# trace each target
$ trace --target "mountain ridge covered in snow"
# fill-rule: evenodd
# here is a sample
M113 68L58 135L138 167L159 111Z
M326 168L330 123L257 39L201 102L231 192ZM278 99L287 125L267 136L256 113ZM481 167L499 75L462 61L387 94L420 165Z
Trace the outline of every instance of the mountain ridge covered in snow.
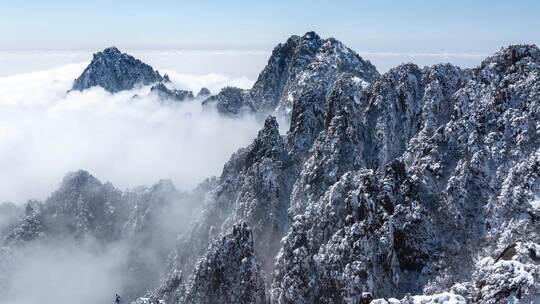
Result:
M202 104L231 117L253 112L267 118L253 143L233 154L218 177L208 179L192 192L180 194L169 181L161 181L153 187L123 192L83 171L67 175L61 186L46 202L30 202L2 233L5 249L38 239L67 234L75 239L90 235L105 243L115 238L128 240L134 253L150 241L157 249L151 253L159 258L158 270L145 263L144 255L130 255L131 267L143 279L132 284L128 297L139 303L221 303L421 303L537 303L540 299L540 210L537 202L540 195L540 49L534 45L506 46L471 70L448 64L420 67L409 62L380 75L373 66L334 38L324 39L310 31L303 36L293 36L275 48L264 70L250 90L228 87L212 97L208 91ZM110 88L110 92L135 85L156 85L165 99L181 91L168 90L159 74L137 65L135 71L145 70L154 77L123 73L127 85ZM166 215L181 203L190 206L196 216L161 239L164 227L155 227L156 222L175 221ZM284 115L289 122L287 134L280 134L277 119L267 114ZM111 73L102 72L84 76L88 79Z

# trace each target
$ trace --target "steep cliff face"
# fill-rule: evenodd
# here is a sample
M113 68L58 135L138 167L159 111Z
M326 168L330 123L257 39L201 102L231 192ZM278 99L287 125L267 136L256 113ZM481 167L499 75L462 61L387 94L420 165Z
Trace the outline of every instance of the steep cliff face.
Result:
M287 113L291 113L295 100L305 91L312 91L316 85L326 92L341 74L348 74L352 77L357 77L359 81L369 83L376 79L379 75L374 66L334 38L322 39L314 32L309 32L302 36L291 36L284 44L280 44L274 49L266 67L259 76L251 91L253 98L257 100L257 109L276 110Z
M154 83L163 81L164 79L161 75L150 66L131 56L120 52L116 47L111 47L94 54L92 61L78 78L74 80L72 90L82 91L95 86L99 86L112 93L115 93L124 90L129 90L138 85L149 85Z
M197 304L212 303L266 303L264 277L255 257L252 232L244 222L233 226L228 234L221 235L213 242L195 267L194 274L186 285L185 290L180 298L180 302Z
M212 189L206 196L203 211L187 232L181 236L170 265L170 270L166 277L168 278L160 288L152 294L151 298L170 298L175 289L170 287L173 283L180 284L177 278L180 273L185 278L189 277L197 260L205 251L213 239L221 232L226 232L238 222L242 222L250 226L254 236L254 250L259 256L258 260L262 268L268 275L265 279L269 281L273 265L273 258L279 249L279 241L287 226L287 214L288 198L292 183L290 171L290 165L283 139L279 133L276 119L270 116L265 122L264 127L251 145L236 152L225 165L222 174Z
M540 133L539 116L539 50L534 46L511 46L488 58L476 69L465 70L448 64L422 68L409 64L399 66L367 85L348 73L336 79L324 94L310 93L294 100L289 133L283 138L270 132L271 117L252 146L237 152L226 165L217 187L207 198L207 207L193 228L200 233L190 234L179 247L173 269L185 277L194 276L189 266L219 232L244 219L253 227L255 254L265 270L272 269L269 297L271 303L349 303L368 302L375 298L402 298L402 304L417 301L496 302L517 300L531 304L539 298L538 219ZM259 183L262 176L270 176L281 183ZM274 222L277 226L271 239L265 233ZM280 248L274 262L275 250L257 250L257 248ZM197 250L186 249L188 244L197 243ZM267 221L280 213L279 221ZM183 282L172 290L183 290ZM378 303L399 301L378 299ZM405 296L411 293L431 296Z
M531 304L538 295L538 263L535 249L530 250L531 254L508 258L513 262L505 263L490 256L510 246L536 248L539 241L538 210L531 204L538 195L539 112L538 103L539 49L533 46L511 46L485 60L478 69L466 71L447 65L420 69L410 65L401 66L382 76L357 100L362 114L352 114L361 122L349 125L347 143L354 142L359 130L363 137L354 147L360 150L366 142L369 148L346 154L358 157L339 162L340 158L329 152L322 153L332 140L342 140L333 129L336 123L345 119L347 114L337 115L318 139L293 191L290 212L294 219L277 260L272 290L272 301L278 303L310 303L317 299L322 303L360 302L362 292L369 292L376 297L400 297L407 293L436 293L449 289L471 302L508 301L515 298ZM329 172L338 172L342 168L352 168L333 184ZM500 279L493 276L496 271L505 272ZM518 272L528 279L517 279Z

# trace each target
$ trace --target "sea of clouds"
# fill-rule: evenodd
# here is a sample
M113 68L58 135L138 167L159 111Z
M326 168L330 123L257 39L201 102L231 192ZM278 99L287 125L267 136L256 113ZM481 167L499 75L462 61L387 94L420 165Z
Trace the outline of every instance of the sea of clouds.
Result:
M112 95L97 87L87 91L66 93L75 78L81 73L91 56L90 51L0 51L0 201L10 201L20 204L29 199L44 199L57 185L66 172L81 169L85 169L103 181L109 181L121 189L151 183L163 178L170 178L179 189L188 190L203 179L219 173L224 163L237 148L248 145L262 123L251 117L232 119L220 116L214 112L203 111L198 100L186 103L164 104L148 94L149 87L145 87ZM249 89L271 53L267 50L134 50L128 52L157 68L162 74L169 73L175 87L196 92L203 86L215 93L227 85ZM451 53L445 54L359 52L361 56L372 61L381 73L403 62L414 62L421 65L449 62L466 67L476 66L485 55ZM134 101L131 97L136 94L142 97ZM281 131L286 130L286 126L280 125Z
M247 115L237 118L221 116L214 109L201 107L201 100L179 102L159 100L147 86L112 94L98 87L83 91L68 92L75 78L79 76L89 62L78 62L43 70L0 76L0 202L12 202L20 206L30 199L45 200L58 186L66 173L81 169L87 170L103 182L110 181L119 189L132 188L141 185L151 185L161 179L171 179L179 190L189 190L208 177L220 174L224 164L237 149L250 143L262 125L262 119ZM121 240L106 245L91 240L47 239L12 248L0 247L0 303L18 304L43 303L113 303L115 293L122 293L132 280L126 258L130 247ZM193 90L195 94L203 86L215 92L228 85L244 88L251 87L253 81L244 76L232 77L217 73L184 74L171 69L161 69L160 73L169 75L175 88ZM147 264L155 264L155 276L161 273L162 261L153 261L155 252L150 248L139 248L138 253L148 255ZM17 212L5 203L0 215L0 230ZM164 226L186 222L179 216L173 220L164 220ZM174 243L175 233L169 242Z
M115 94L111 94L98 87L81 92L68 92L73 81L82 71L87 63L66 65L43 71L0 77L0 201L10 201L20 205L29 199L45 199L57 186L67 172L82 169L86 170L103 181L110 181L120 189L152 184L163 178L171 179L179 189L188 190L206 178L220 173L223 165L235 150L250 143L261 125L260 121L250 116L234 119L223 116L214 111L202 108L199 100L187 102L160 102L157 97L149 93L149 87L143 87ZM192 75L181 74L171 70L160 71L169 74L175 87L197 91L204 86L215 92L227 85L248 88L253 82L245 77L232 78L218 74Z

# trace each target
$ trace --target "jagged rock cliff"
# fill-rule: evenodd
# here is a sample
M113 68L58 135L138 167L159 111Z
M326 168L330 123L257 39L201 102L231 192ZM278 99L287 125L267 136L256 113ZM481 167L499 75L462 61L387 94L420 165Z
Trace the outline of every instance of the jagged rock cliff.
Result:
M214 190L208 195L205 210L179 244L171 269L187 278L193 276L191 265L220 231L226 231L234 222L244 220L253 228L255 255L267 273L268 295L271 303L356 303L376 298L377 303L422 301L448 301L480 303L496 303L510 301L533 303L539 299L540 263L538 256L540 237L538 198L540 191L539 176L540 138L540 52L536 46L518 45L503 49L474 69L462 69L448 64L422 68L408 63L391 70L368 85L346 73L337 78L324 94L306 93L305 98L294 98L289 133L284 137L272 135L273 118L269 119L253 144L235 154L227 164ZM167 292L154 294L155 298L167 298ZM184 290L184 282L171 290ZM407 294L426 294L432 296L412 297Z
M514 297L530 304L538 295L538 263L535 259L536 250L521 262L513 262L513 269L525 269L527 280L510 279L520 271L511 269L506 280L520 283L505 287L496 279L486 282L486 262L499 272L502 266L489 259L493 252L499 253L507 246L523 241L536 248L539 238L538 215L530 203L538 194L539 113L538 102L539 50L534 46L511 46L485 60L479 68L465 71L449 65L441 65L420 69L413 65L404 65L390 71L374 83L356 102L360 110L338 112L328 109L326 115L336 114L311 149L311 155L293 190L290 212L293 222L277 260L272 289L272 301L282 303L334 303L359 301L362 292L369 292L376 297L400 297L408 293L433 293L451 289L471 302L509 301ZM355 149L344 158L337 154L351 143ZM524 174L517 177L513 170L519 170ZM334 171L339 178L333 183Z
M228 234L218 236L194 268L194 274L186 285L185 290L180 297L180 302L197 304L224 303L266 303L264 277L255 257L252 232L244 222L233 226Z
M323 39L313 32L309 32L302 36L291 36L286 42L275 47L267 64L250 91L233 88L226 88L206 101L206 105L215 104L220 112L228 114L238 114L243 111L265 113L276 111L290 115L296 101L304 96L316 94L323 98L337 78L345 74L366 85L376 79L379 75L376 69L369 61L365 61L356 53L333 38Z
M111 47L95 54L91 62L79 77L74 81L72 90L76 90L81 91L95 86L99 86L112 93L115 93L124 90L129 90L138 85L148 85L165 80L162 76L150 66L131 56L121 52L115 47Z
M184 277L188 277L199 256L204 253L212 240L221 232L227 231L236 223L241 221L250 226L256 236L254 243L254 251L260 254L259 262L263 270L270 275L273 265L273 257L279 249L279 240L284 233L287 225L287 216L288 196L292 182L289 178L290 164L283 139L279 133L276 119L271 117L266 120L264 127L250 146L236 152L225 166L222 174L206 197L204 209L188 231L181 237L170 266L169 279L177 282L175 274L181 273ZM159 292L153 294L153 298L169 297L170 289L162 287ZM165 282L163 286L169 286L171 282Z

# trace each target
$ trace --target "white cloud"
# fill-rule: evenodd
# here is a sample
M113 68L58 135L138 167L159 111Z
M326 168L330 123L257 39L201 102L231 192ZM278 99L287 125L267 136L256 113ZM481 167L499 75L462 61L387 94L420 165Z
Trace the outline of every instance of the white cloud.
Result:
M246 77L241 77L232 79L223 75L214 73L203 75L180 74L174 71L165 69L162 74L168 74L178 87L191 90L192 90L195 95L201 87L207 87L211 92L216 93L225 86L233 86L246 89L251 88L254 82Z
M45 242L36 242L30 243L25 246L12 249L11 266L15 267L0 274L0 283L6 280L7 287L0 297L0 303L19 304L42 303L46 304L61 303L79 303L83 304L100 303L113 303L115 293L122 289L122 278L123 274L121 270L125 263L126 249L120 242L105 246L89 239L83 242L52 240Z
M145 87L112 95L100 88L66 94L73 80L84 69L85 63L62 66L55 69L0 78L0 201L12 201L20 204L31 198L44 199L56 188L66 172L81 169L87 170L103 181L110 181L119 188L132 187L143 184L149 185L162 178L171 178L178 188L187 190L205 178L220 173L223 165L235 150L250 143L262 124L254 118L232 119L223 117L212 111L203 111L199 101L164 104L148 94L149 88ZM216 74L192 76L168 71L161 71L169 73L176 87L187 88L196 91L202 86L208 86L214 93L227 84L248 88L253 82L245 78L231 78ZM132 99L133 94L137 94L143 98Z

